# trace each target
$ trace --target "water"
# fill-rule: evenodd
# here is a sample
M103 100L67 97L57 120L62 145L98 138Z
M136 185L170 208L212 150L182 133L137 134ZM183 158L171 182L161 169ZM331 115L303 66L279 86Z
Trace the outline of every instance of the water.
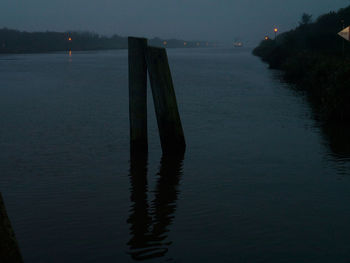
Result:
M187 144L186 155L175 158L162 157L152 101L149 93L149 155L147 159L130 162L129 149L127 70L127 51L74 52L71 57L63 53L0 56L1 95L0 100L0 186L25 262L132 262L145 259L151 262L350 262L350 151L349 128L340 126L324 126L314 120L312 111L304 97L279 80L279 72L270 70L246 49L169 49L168 54Z

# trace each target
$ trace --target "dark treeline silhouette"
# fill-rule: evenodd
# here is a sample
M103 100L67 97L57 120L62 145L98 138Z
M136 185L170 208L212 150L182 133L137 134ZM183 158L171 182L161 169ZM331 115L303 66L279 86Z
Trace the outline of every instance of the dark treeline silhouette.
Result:
M127 49L127 37L123 37L116 35L110 37L102 36L98 34L90 32L26 32L4 28L0 30L0 53L34 53L49 52L73 50L76 51L97 50L108 49ZM171 48L180 47L203 47L207 44L203 42L188 41L172 39L168 40L158 38L154 38L149 40L150 45L167 47Z
M337 33L350 24L350 6L339 10L338 12L332 12L322 15L312 22L312 17L307 14L303 14L298 26L294 29L279 35L274 39L270 39L262 41L259 46L254 49L253 54L259 56L270 65L271 68L282 69L286 80L296 84L296 87L304 91L312 103L315 107L318 117L327 122L335 121L340 122L344 122L350 120L350 49L350 43L342 39Z

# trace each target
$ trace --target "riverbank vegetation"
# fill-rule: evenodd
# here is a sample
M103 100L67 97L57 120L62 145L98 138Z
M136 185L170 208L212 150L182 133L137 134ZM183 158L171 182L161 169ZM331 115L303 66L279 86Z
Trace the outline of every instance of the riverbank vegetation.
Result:
M87 32L27 32L4 28L0 30L0 54L13 53L36 53L62 51L72 50L77 51L112 49L123 49L127 48L127 37L123 37L116 35L109 37L99 35L95 33ZM149 44L155 46L160 46L172 48L177 47L185 48L192 47L198 47L205 46L204 42L186 41L174 39L167 40L158 38L149 39Z
M294 29L279 35L274 39L263 40L258 47L253 50L253 54L260 57L272 68L283 70L285 79L288 82L295 83L297 88L304 91L314 106L319 117L328 122L346 122L350 120L350 42L344 40L337 34L345 26L350 25L350 6L337 11L322 15L313 22L311 16L307 14L303 14L298 26Z

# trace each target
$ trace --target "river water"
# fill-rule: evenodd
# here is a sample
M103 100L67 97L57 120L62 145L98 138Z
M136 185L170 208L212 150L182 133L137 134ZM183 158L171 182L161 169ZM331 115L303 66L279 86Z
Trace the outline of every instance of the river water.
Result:
M232 49L168 49L168 55L187 144L185 156L176 158L162 156L151 94L149 92L149 158L136 163L129 161L129 145L127 51L76 52L69 57L66 53L14 55L0 56L0 188L25 262L134 262L138 260L155 262L350 262L350 129L343 126L324 126L314 119L314 115L305 97L280 80L280 73L269 69L246 48Z

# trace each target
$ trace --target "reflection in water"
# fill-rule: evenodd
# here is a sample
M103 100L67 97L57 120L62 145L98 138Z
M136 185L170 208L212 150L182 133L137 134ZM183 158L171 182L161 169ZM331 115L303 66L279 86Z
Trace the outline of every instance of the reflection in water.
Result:
M72 52L70 49L68 55L69 53L69 60L68 60L71 64L72 60Z
M179 191L177 190L182 173L182 169L184 154L175 156L163 156L160 163L160 170L158 174L159 178L156 187L154 200L149 208L147 196L148 189L147 178L147 156L137 156L131 157L130 170L131 192L131 198L132 204L129 218L127 222L130 224L130 233L131 237L128 243L130 249L129 253L134 260L142 260L164 256L167 252L171 242L167 241L169 228L173 221L176 208L176 202Z
M333 157L330 159L336 162L337 175L349 175L350 173L350 135L349 137L350 131L350 125L338 124L330 123L332 124L323 125L322 129L326 143L330 149L331 155Z
M337 157L342 158L350 158L350 125L334 124L323 125L322 129L324 133L326 139L329 145L330 149Z

